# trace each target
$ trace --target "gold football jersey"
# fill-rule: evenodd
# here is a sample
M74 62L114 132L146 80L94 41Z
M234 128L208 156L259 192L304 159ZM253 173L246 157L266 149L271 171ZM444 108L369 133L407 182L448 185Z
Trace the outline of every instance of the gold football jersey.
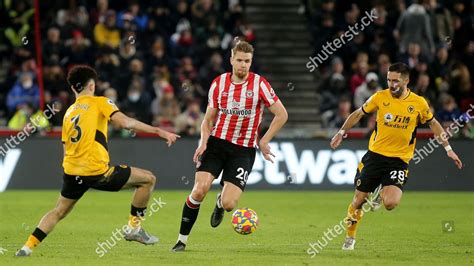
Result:
M425 99L410 91L404 99L395 98L392 96L389 89L385 89L376 93L370 97L362 107L362 112L367 113L377 111L376 118L376 126L371 136L369 144L369 150L388 157L397 157L408 163L413 157L416 141L416 132L417 126L421 123L423 124L433 119L433 115Z
M62 141L65 147L65 153L63 163L64 172L69 175L90 176L103 174L109 169L109 159L107 143L108 122L113 113L118 112L117 106L109 99L105 97L89 96L81 96L75 100L74 104L70 106L65 114L63 121L62 134Z

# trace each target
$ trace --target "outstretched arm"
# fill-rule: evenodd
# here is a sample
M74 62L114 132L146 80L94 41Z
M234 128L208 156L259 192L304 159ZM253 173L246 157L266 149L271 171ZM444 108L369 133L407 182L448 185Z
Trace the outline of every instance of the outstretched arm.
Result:
M458 168L461 169L463 165L461 161L457 155L449 144L446 133L440 124L437 120L433 118L432 120L428 122L429 127L430 127L434 134L437 141L441 143L447 152L448 157L449 157L454 160L455 163Z
M171 146L180 136L159 128L160 127L154 127L127 116L121 112L116 112L110 117L112 124L113 124L121 128L132 130L139 132L144 132L149 133L156 134L167 141L168 146Z
M364 115L365 114L362 108L358 108L358 109L351 113L344 123L342 127L336 134L332 139L330 144L331 148L336 149L340 144L341 143L346 132L359 122L360 120Z

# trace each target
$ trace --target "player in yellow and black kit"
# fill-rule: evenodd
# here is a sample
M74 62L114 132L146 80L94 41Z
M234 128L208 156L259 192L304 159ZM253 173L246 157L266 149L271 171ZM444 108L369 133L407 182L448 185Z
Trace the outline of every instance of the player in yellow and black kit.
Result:
M138 168L123 165L115 166L110 166L107 144L107 131L109 122L120 127L142 132L154 133L165 139L169 146L175 142L179 136L156 127L153 127L128 117L119 111L116 105L108 98L94 96L97 75L94 69L87 66L74 66L68 74L68 82L76 96L76 102L70 106L65 115L63 121L62 140L64 148L63 169L64 167L63 187L56 207L43 216L38 226L30 236L25 244L15 255L20 256L27 256L31 254L33 249L53 230L54 226L72 210L75 204L89 188L106 191L117 191L128 188L135 188L128 225L124 226L124 238L129 241L135 241L145 244L155 244L159 239L145 232L140 224L145 214L148 203L156 181L155 176L149 171Z
M346 250L354 249L357 226L363 215L362 206L367 200L370 192L374 192L371 203L376 205L380 199L387 210L393 210L401 200L403 188L407 180L409 162L413 157L416 141L416 129L419 124L428 123L438 141L442 142L449 157L453 159L458 168L462 169L462 163L442 134L444 131L441 125L434 118L425 99L410 91L407 87L409 80L409 71L408 66L402 63L395 63L389 67L387 77L388 89L377 92L369 98L363 106L355 111L349 116L340 130L331 140L331 146L334 150L339 146L346 132L360 121L363 115L377 111L376 118L376 126L370 138L368 151L363 157L358 167L355 182L356 189L354 198L349 206L346 221L348 226L346 238L342 248Z

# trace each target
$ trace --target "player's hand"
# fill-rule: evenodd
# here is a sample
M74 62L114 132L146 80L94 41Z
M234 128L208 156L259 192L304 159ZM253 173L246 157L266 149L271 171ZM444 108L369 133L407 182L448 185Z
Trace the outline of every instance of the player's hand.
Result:
M200 144L198 148L197 148L193 157L193 161L194 163L198 163L200 157L204 152L207 148L207 145L206 144L202 144L201 146Z
M332 149L336 149L341 143L343 139L345 136L339 132L331 139L330 145Z
M268 142L260 140L259 147L265 159L266 160L271 162L274 163L274 161L272 159L272 155L274 159L275 155L272 153Z
M180 139L180 136L176 134L166 131L163 130L160 135L163 139L165 139L168 146L169 147L176 142L179 137Z
M463 164L462 163L462 162L457 155L453 150L451 150L447 152L448 157L449 157L454 160L455 163L458 168L458 169L462 169Z

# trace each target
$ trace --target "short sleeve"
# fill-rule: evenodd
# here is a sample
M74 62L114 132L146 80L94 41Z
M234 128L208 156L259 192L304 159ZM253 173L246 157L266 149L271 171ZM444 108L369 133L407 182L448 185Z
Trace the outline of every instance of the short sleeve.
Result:
M211 85L208 96L208 106L212 108L218 108L218 96L219 92L217 88L217 82L218 81L214 80Z
M101 113L108 119L110 119L110 118L114 113L119 111L118 107L115 104L112 100L106 97L99 97L99 105L98 107Z
M433 113L432 113L428 104L426 100L423 98L421 101L420 119L420 122L423 124L432 120L434 117Z
M378 108L379 104L378 101L379 98L378 93L374 93L362 106L362 111L367 114L370 113L374 112Z
M66 137L67 139L66 133L66 129L65 131L64 126L62 129L61 142L64 143L66 142Z
M275 93L273 89L269 83L265 78L261 77L261 79L259 87L259 93L260 97L263 101L266 107L268 107L274 104L279 99L277 95Z

